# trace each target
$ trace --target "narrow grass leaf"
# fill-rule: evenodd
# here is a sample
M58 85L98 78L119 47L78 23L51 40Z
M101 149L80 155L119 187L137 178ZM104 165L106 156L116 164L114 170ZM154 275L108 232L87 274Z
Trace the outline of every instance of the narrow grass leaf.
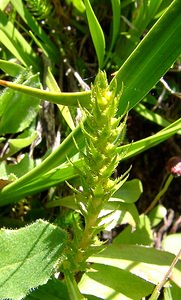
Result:
M149 120L163 127L165 127L171 124L171 123L164 118L158 114L150 110L143 105L143 104L140 103L138 104L134 107L134 109L138 114L142 116L148 120Z
M179 119L160 131L153 135L141 140L134 142L133 143L128 145L124 145L118 148L118 152L121 153L125 153L122 159L127 159L145 151L157 145L166 140L174 134L178 132L180 132L181 124L181 118Z
M111 83L114 87L115 81L117 81L117 92L119 92L123 84L123 92L120 98L118 113L120 115L124 114L128 105L129 105L129 110L137 104L150 90L168 70L180 54L181 50L181 38L180 40L181 25L180 18L181 4L181 0L174 0L160 19L155 24L117 72Z
M96 52L98 60L99 66L99 68L102 68L104 59L105 51L105 39L103 31L92 8L89 0L84 0L86 11L87 18L88 22L89 28L93 42Z
M49 38L33 16L31 14L23 3L22 0L11 0L11 2L14 7L24 22L28 25L31 30L43 43L43 47L51 58L52 58L52 61L59 63L59 52L55 45Z
M112 30L112 37L110 50L111 52L114 46L120 30L120 22L121 14L120 16L121 12L121 4L120 0L111 0L112 7L113 13Z
M13 23L6 17L4 13L0 10L0 40L3 45L21 62L24 66L28 66L32 65L37 72L39 64L39 59L35 55L30 45L24 38L19 31L15 28Z

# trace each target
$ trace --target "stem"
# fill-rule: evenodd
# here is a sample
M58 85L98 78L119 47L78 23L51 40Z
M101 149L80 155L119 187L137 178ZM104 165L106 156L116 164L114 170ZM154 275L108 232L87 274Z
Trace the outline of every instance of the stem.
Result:
M86 224L83 232L82 237L80 241L77 254L75 258L76 264L78 265L85 261L86 257L85 253L86 255L87 250L89 250L90 245L95 235L95 229L97 226L97 222L98 216L102 208L102 205L101 205L103 202L101 198L101 202L99 199L99 204L97 203L97 199L92 199L92 202L94 202L94 207L93 212L88 210L88 214L86 218Z
M172 174L170 174L167 179L163 187L159 192L151 203L145 211L144 213L146 214L151 211L153 207L157 204L161 197L165 194L171 183L173 179L174 178Z
M151 300L157 300L160 294L160 292L163 286L168 279L171 275L171 273L173 269L178 261L180 256L181 256L181 248L178 253L175 257L171 265L161 281L158 284L155 288L150 298L148 299Z
M84 300L86 299L80 292L78 288L78 286L72 273L70 272L66 269L64 272L65 280L67 287L68 292L70 300Z

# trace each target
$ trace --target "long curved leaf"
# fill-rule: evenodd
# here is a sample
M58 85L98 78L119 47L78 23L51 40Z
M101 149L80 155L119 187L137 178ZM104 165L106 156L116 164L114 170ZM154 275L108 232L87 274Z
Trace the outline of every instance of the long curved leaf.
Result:
M96 52L98 60L99 66L99 68L102 68L104 59L105 49L105 41L104 34L100 25L96 17L89 1L90 0L84 0L86 11L87 18L88 22L89 28L93 42Z
M112 80L111 85L114 85L117 80L117 92L121 91L121 87L123 84L123 92L120 99L118 114L120 115L124 114L129 104L129 109L133 108L142 99L167 71L181 53L181 41L180 37L181 27L181 18L180 14L181 8L181 0L174 0L162 17L158 20L145 37L136 48L118 71Z

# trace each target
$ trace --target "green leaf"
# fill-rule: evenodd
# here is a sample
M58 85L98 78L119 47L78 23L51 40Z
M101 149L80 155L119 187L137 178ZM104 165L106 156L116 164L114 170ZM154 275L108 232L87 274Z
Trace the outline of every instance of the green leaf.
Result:
M0 40L3 45L21 62L24 66L33 66L35 70L37 70L39 65L39 61L38 57L36 57L30 45L24 38L16 28L15 28L13 23L6 17L4 13L0 10Z
M53 279L54 280L50 279L45 285L41 286L37 289L36 290L31 292L25 299L26 300L63 300L67 300L69 299L68 296L67 289L65 285L62 281Z
M18 152L20 150L32 144L35 139L36 139L38 134L37 131L33 130L27 130L22 133L23 134L18 135L15 139L10 139L8 140L9 144L9 150L7 154L9 156L11 156Z
M120 97L120 101L118 114L121 115L125 113L128 105L130 109L136 105L150 90L168 70L180 54L181 52L181 38L180 40L181 25L180 18L181 4L181 0L174 0L160 19L155 24L131 54L115 75L110 84L114 86L116 80L117 82L117 92L119 93L121 87L123 84L123 92Z
M9 2L9 0L1 0L0 3L0 10L4 11L3 10L5 9Z
M96 52L98 60L99 66L99 68L102 68L104 59L105 51L105 41L104 34L100 25L96 17L92 8L89 0L84 0L86 11L87 18L88 22L89 28L93 42Z
M119 190L114 193L112 197L113 199L113 201L122 201L128 203L132 203L136 202L139 198L141 194L143 191L142 184L140 180L138 179L132 179L134 180L126 181L124 184Z
M158 125L165 127L171 124L171 123L158 114L146 108L143 104L140 103L134 107L134 110L142 116L147 119L157 124Z
M75 127L74 122L73 120L68 106L65 106L58 104L57 105L61 113L71 130L73 130ZM59 87L53 75L50 70L51 69L48 69L46 77L46 81L47 85L50 90L50 91L57 92L61 92Z
M113 13L112 30L112 37L110 49L109 51L113 51L112 50L115 44L117 38L119 34L120 28L120 21L121 15L120 17L121 11L121 5L120 0L111 0Z
M171 287L165 287L164 290L164 297L165 297L166 290L169 289L169 293L170 291L169 295L171 292L171 298L165 298L163 299L166 300L175 300L179 299L177 300L181 299L181 288L180 288L172 281L170 281Z
M82 293L86 295L92 295L102 298L100 299L129 300L139 300L143 297L150 294L153 288L153 285L132 274L125 270L120 269L115 266L112 266L104 264L94 264L89 271L84 274L79 284L79 287Z
M181 118L180 118L174 122L160 131L155 134L144 139L140 140L128 145L124 145L118 148L118 153L125 153L123 159L127 159L145 151L159 144L164 141L170 137L175 133L176 133L180 132L181 124Z
M9 176L11 175L15 175L18 178L22 176L28 172L35 167L35 163L33 159L29 157L28 153L27 155L26 153L20 162L16 164L12 164L10 163L5 165L7 175L9 179L10 178Z
M83 1L81 0L69 0L69 2L73 2L72 3L75 7L76 9L82 13L85 11L85 7Z
M26 96L22 94L16 93L9 89L4 89L4 91L0 98L1 102L0 105L0 134L10 133L14 133L22 131L29 126L35 117L39 109L40 100L30 96ZM27 79L28 78L25 82L25 84L39 87L40 85L39 78L39 74L32 75L31 72L26 72L24 73ZM24 77L23 73L19 78Z
M139 218L139 222L137 222L137 226L135 230L133 231L131 226L128 226L115 238L113 243L117 245L124 244L138 244L151 246L153 243L152 231L151 229L150 222L148 217L144 215L141 215Z
M65 245L66 235L60 228L39 219L37 222L26 227L16 230L1 229L0 236L1 243L0 265L1 274L0 279L0 299L10 298L14 300L19 300L26 296L30 289L46 283L50 277L64 249Z
M13 77L16 77L17 76L24 71L25 71L25 68L24 68L20 65L16 63L10 62L11 61L0 60L0 68L6 73Z
M105 250L100 253L88 258L88 261L92 263L97 263L105 265L108 265L119 268L123 270L128 270L133 274L145 280L154 284L158 284L168 270L175 256L171 253L149 247L127 244L122 245L117 244L113 244L108 246ZM172 281L179 286L181 286L181 261L178 261L172 273ZM94 267L94 265L91 266Z
M21 0L11 0L11 2L14 7L15 8L22 19L29 27L34 34L35 35L41 40L43 45L42 48L43 52L46 53L44 52L48 53L49 58L53 59L51 60L58 63L59 63L59 52L55 45L46 34L42 28L42 26L40 26L36 20L31 14ZM35 64L37 62L34 62L33 67L34 66L35 67L34 63Z
M30 87L26 85L21 84L17 84L13 82L9 82L4 80L0 80L0 85L5 86L3 87L8 87L26 95L28 95L42 99L47 100L53 103L63 105L72 106L76 106L80 105L83 107L89 107L90 101L90 91L80 92L71 93L57 92L52 92L44 90L37 88Z
M135 205L133 204L122 203L114 201L110 201L105 205L105 209L101 210L101 212L99 216L100 221L99 226L104 226L106 231L110 231L118 225L123 224L130 224L133 230L133 228L135 228L139 221L139 215Z
M162 242L162 246L164 250L172 253L176 255L177 255L181 247L181 233L176 233L174 234L170 234L165 237Z
M165 215L166 217L167 211L167 209L162 205L160 204L158 205L151 210L152 211L148 214L149 220L150 218L151 226L153 227L157 226L162 220L163 222Z

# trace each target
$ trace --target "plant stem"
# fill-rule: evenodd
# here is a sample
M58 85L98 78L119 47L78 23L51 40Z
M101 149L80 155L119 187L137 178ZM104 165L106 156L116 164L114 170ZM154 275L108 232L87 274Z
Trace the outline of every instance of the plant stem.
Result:
M157 204L161 197L165 194L171 183L173 179L174 178L172 174L170 174L167 179L163 187L159 192L151 203L145 211L144 213L146 214L151 211L156 204Z
M86 299L80 292L78 288L78 286L72 273L70 272L66 269L64 272L65 280L67 287L70 299L71 300L84 300Z
M155 288L150 298L148 299L151 300L157 300L160 294L160 292L163 286L170 276L173 269L178 261L180 256L181 256L181 248L178 253L175 257L174 260L173 260L171 265L161 281L158 284Z

